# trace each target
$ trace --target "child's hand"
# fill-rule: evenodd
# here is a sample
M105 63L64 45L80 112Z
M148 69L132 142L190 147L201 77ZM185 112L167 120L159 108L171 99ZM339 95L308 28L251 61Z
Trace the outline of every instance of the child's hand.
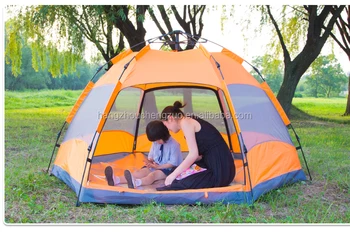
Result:
M150 159L144 159L145 166L146 165L149 163L153 163L154 162L153 158L148 158Z
M152 168L157 169L157 168L159 165L157 163L153 162L149 162L145 165L149 168Z

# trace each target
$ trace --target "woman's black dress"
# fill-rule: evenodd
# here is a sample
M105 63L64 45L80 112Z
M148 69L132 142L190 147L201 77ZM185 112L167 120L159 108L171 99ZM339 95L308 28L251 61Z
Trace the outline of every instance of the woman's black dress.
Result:
M171 185L157 188L158 191L192 189L207 188L228 186L232 182L235 175L235 168L232 155L226 143L217 129L212 125L206 121L197 117L191 117L200 123L201 127L200 131L195 133L196 140L199 154L202 155L202 159L195 164L207 169L206 171L200 172L187 177L181 180L174 180Z

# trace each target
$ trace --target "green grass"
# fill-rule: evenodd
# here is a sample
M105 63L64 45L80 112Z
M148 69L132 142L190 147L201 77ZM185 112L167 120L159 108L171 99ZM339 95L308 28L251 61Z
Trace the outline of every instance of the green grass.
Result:
M350 117L345 117L341 115L344 115L347 98L294 98L292 104L300 110L309 115L316 117L320 120L329 121L335 122L346 123L350 124Z
M23 109L34 108L51 107L68 106L72 106L76 101L81 94L82 90L77 90L75 91L71 90L47 90L43 91L37 91L19 92L5 91L5 109Z
M4 222L8 224L19 223L116 223L121 224L132 223L279 223L350 223L350 135L349 124L326 120L328 118L338 117L342 110L333 110L334 102L325 101L321 104L315 104L305 107L313 100L303 99L298 99L295 105L299 104L304 111L313 112L308 115L294 108L292 122L301 140L313 181L301 182L272 191L262 196L255 202L254 206L216 203L209 205L198 204L192 205L165 205L155 203L137 206L131 205L127 206L110 204L94 204L86 203L76 208L76 195L70 188L57 178L46 173L57 133L62 125L77 97L81 91L71 91L72 97L64 91L52 91L52 99L49 91L34 93L21 93L5 92L5 189ZM321 116L317 112L327 108L327 104L334 114L322 114L325 119L321 120L313 116ZM25 99L25 95L27 100L36 99L27 104L11 101L15 99ZM52 101L56 97L61 97L67 106L59 106L57 101ZM40 97L41 93L46 94L46 99ZM307 175L302 157L301 162Z

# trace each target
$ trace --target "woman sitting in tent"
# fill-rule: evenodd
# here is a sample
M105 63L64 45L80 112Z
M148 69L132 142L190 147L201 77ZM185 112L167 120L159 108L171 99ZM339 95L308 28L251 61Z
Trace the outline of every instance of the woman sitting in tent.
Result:
M167 190L172 190L195 189L227 186L233 181L235 174L235 168L232 155L226 143L217 129L212 125L206 121L195 116L187 117L180 109L184 107L181 102L177 101L172 106L166 106L162 112L161 118L165 126L171 131L176 133L182 130L183 132L188 146L189 152L187 156L184 160L165 180L165 186L156 189L160 191ZM182 179L178 180L177 177L191 167L195 163L201 167L207 170L193 174ZM200 154L203 158L196 162Z

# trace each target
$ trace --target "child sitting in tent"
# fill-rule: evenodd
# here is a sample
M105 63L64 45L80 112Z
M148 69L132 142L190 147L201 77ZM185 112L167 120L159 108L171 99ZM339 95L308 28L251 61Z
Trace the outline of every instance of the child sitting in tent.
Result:
M155 120L149 123L146 128L146 132L148 140L153 142L150 151L148 155L148 159L145 160L145 165L143 168L132 173L128 170L125 169L124 176L113 176L113 170L111 166L106 167L105 172L106 178L109 186L114 186L120 184L128 183L128 188L133 188L145 185L150 185L154 182L158 180L162 180L166 178L183 160L179 144L176 140L171 137L167 128L162 121Z

